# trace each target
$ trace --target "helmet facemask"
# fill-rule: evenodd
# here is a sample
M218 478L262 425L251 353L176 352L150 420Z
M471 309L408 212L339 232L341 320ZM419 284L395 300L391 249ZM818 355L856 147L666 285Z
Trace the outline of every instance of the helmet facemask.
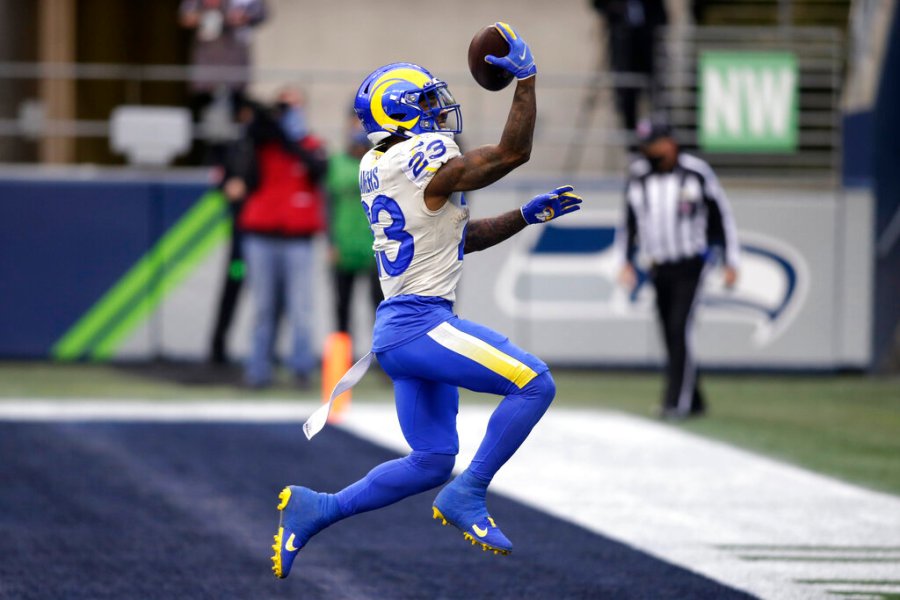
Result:
M418 96L415 101L422 114L417 124L418 128L423 132L445 133L451 135L461 133L462 129L462 119L460 106L455 100L446 83L434 78L431 83L425 86L419 94L412 92L408 93L406 97Z

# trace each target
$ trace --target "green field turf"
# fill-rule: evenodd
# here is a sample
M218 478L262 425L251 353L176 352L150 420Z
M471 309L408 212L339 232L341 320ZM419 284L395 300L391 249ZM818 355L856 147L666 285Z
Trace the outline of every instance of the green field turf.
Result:
M900 494L900 377L830 376L707 375L703 383L710 408L707 417L671 426L720 440L875 489ZM0 398L55 398L192 400L217 399L292 399L315 400L319 394L319 381L314 381L308 390L297 389L287 380L266 391L247 391L234 384L240 377L236 371L225 374L198 366L170 365L150 367L36 363L0 363ZM584 408L593 407L621 410L650 418L656 413L662 381L658 374L555 370L558 405ZM356 401L390 401L393 395L382 372L370 372L355 390ZM492 397L464 393L462 402L492 402Z

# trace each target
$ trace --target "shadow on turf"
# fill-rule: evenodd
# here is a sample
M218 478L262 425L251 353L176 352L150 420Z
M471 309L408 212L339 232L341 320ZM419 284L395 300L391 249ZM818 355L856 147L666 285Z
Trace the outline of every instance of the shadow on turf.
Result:
M151 361L112 363L112 367L127 374L147 379L188 386L241 386L243 381L243 367L237 363L214 364L214 363L191 361L179 361L159 359Z

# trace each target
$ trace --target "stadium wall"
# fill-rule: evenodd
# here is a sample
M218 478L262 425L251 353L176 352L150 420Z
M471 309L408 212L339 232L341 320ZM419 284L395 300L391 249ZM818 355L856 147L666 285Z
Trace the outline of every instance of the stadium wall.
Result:
M578 140L581 164L617 173L624 169L624 145L617 139L609 140L619 125L608 78L589 123L574 123L591 85L590 77L602 66L606 74L606 38L600 17L587 0L563 3L534 0L494 0L490 2L434 3L416 4L416 16L412 18L407 0L385 0L375 3L341 0L318 3L277 0L270 2L273 16L255 31L253 61L257 69L252 91L264 100L273 100L276 89L287 83L303 88L307 92L310 126L334 147L342 147L346 116L361 80L370 72L381 65L399 61L417 61L447 83L463 109L464 132L459 141L467 148L497 141L505 124L514 86L497 93L478 88L467 68L467 46L478 29L502 19L513 24L532 47L538 67L538 126L531 161L520 170L535 175L562 170L571 143ZM281 73L294 73L299 69L304 71L302 80L285 81ZM598 129L587 140L576 135L591 126Z
M875 183L874 187L877 200L876 223L876 311L875 348L878 365L889 368L891 359L896 363L900 354L900 175L897 168L900 158L900 81L897 75L900 71L900 8L893 12L893 23L882 69L882 76L873 117L873 147Z
M203 176L101 174L79 171L77 176L8 176L0 181L0 279L4 306L0 314L0 356L7 358L55 358L61 360L147 359L158 357L204 360L226 260L227 219L221 198L207 192ZM704 365L734 368L867 368L871 362L873 202L868 192L829 192L730 190L744 251L741 278L737 290L727 292L715 271L708 277L698 318L697 350ZM651 286L645 285L631 297L614 283L621 258L614 233L621 217L620 181L576 181L587 205L578 216L534 228L489 251L468 256L457 306L459 315L491 325L553 364L647 366L661 363ZM511 208L556 182L512 178L512 182L470 195L475 218ZM318 350L333 325L333 306L324 239L316 243L314 336ZM247 296L242 297L231 339L234 356L242 356L248 348L251 307ZM371 316L361 293L354 310L358 352L370 343Z
M102 175L87 167L55 175L44 170L21 170L19 175L7 175L0 179L0 244L0 278L3 302L0 314L0 355L14 358L104 359L118 356L121 345L135 327L149 319L154 336L163 335L156 313L166 296L206 252L222 240L227 230L223 203L216 196L205 195L207 184L203 178L161 174L151 177L126 171L108 171Z

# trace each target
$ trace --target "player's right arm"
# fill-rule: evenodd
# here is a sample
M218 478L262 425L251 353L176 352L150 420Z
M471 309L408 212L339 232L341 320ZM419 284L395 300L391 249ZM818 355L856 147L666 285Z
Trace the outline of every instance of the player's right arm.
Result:
M499 22L494 25L509 44L510 52L504 57L487 56L486 60L511 72L517 77L517 85L507 121L498 144L485 146L475 149L449 161L438 170L425 192L426 205L432 210L439 209L453 192L480 189L500 179L511 171L529 160L533 142L533 135L536 117L535 77L536 69L530 48L520 36L507 24Z

